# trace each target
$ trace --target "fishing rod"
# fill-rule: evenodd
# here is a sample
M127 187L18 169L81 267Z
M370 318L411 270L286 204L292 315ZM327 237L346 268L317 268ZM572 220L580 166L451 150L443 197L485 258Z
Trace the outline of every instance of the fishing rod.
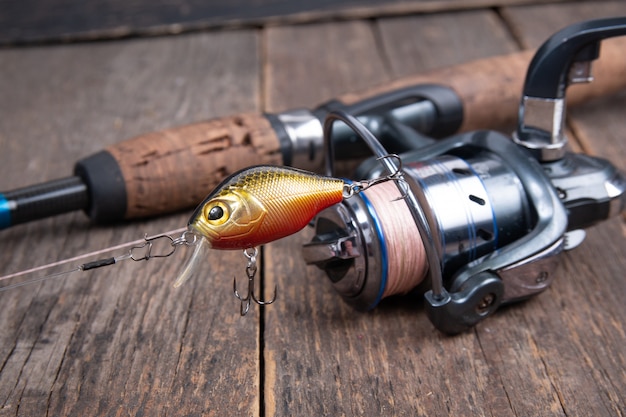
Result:
M516 119L518 96L532 52L528 51L503 56L488 58L404 78L355 94L347 94L312 109L296 109L274 114L240 114L146 134L120 142L77 162L72 176L26 187L0 192L0 229L74 210L83 210L94 222L109 222L153 216L196 206L203 198L207 190L215 187L232 173L251 165L266 164L291 166L322 173L324 156L322 124L327 114L334 110L341 110L358 117L391 153L399 153L422 145L415 131L429 137L444 138L456 132L510 124ZM594 69L599 78L593 87L579 90L570 95L570 106L626 87L626 79L620 74L625 62L626 39L604 44L603 53L605 57ZM338 121L333 128L334 145L338 157L352 159L367 155L367 148L352 130Z
M233 292L240 302L240 314L246 315L252 303L263 305L274 303L276 296L263 300L256 293L258 247L298 232L314 219L315 237L301 249L305 262L323 269L342 298L360 310L374 308L384 297L416 291L424 292L427 315L439 330L452 334L466 330L495 312L499 306L534 296L552 284L559 253L574 248L585 239L584 229L622 213L626 207L626 176L607 160L567 151L564 130L567 86L591 80L591 63L600 56L600 42L609 37L626 35L626 17L589 21L567 27L549 38L533 57L524 83L517 130L511 137L488 130L461 133L441 140L429 139L416 132L406 139L421 146L399 155L391 154L360 119L342 110L329 111L323 126L326 176L296 168L265 165L248 167L229 176L198 205L184 228L107 249L131 248L116 256L89 261L63 272L4 286L0 290L116 264L125 260L143 261L169 257L180 247L193 247L193 253L174 282L177 287L193 276L207 259L209 250L242 250L246 260L247 291L241 292L233 282ZM358 136L376 157L364 162L351 180L334 177L335 125L340 122ZM65 264L67 260L2 277L2 281Z

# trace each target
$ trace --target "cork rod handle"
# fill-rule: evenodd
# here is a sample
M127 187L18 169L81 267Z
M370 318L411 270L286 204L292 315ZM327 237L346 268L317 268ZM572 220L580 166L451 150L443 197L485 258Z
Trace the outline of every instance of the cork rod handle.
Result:
M106 149L117 161L125 183L127 199L126 218L145 217L191 207L199 203L206 195L231 173L252 165L263 164L282 164L279 141L269 122L264 116L256 114L242 114L150 133L116 144Z

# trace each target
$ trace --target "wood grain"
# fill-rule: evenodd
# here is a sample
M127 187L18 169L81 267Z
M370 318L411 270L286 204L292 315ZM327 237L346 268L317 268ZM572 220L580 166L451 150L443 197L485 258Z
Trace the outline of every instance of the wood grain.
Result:
M300 26L268 27L264 35L264 42L266 53L264 96L266 109L270 111L278 111L296 107L313 107L347 92L362 90L372 85L388 81L390 78L377 45L377 35L368 21L355 21L339 23L325 23ZM355 63L359 63L360 71L354 71Z
M537 48L553 33L568 25L586 20L622 16L626 13L626 3L614 0L608 1L602 0L593 2L584 2L555 5L534 5L519 7L507 7L502 9L501 15L508 25L512 33L523 48Z
M241 321L232 292L232 276L244 274L245 260L240 253L221 252L213 254L197 277L176 291L171 286L187 254L182 251L171 258L140 263L129 262L76 276L1 293L0 380L0 415L223 415L227 412L251 415L259 414L259 320L257 310ZM0 107L3 113L0 123L2 189L69 174L75 160L120 140L147 131L243 111L259 111L258 38L254 30L124 42L0 50ZM91 227L82 213L74 213L5 230L0 245L1 273L15 271L183 226L187 220L187 213L147 222L113 226L105 228Z

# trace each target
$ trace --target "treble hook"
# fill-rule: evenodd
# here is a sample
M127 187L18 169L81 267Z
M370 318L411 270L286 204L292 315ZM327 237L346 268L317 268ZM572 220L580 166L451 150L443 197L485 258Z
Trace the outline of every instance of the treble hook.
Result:
M248 261L246 268L246 274L248 278L248 286L247 293L244 297L238 292L237 287L236 276L233 281L233 289L235 297L241 301L240 310L241 316L245 316L249 311L251 302L252 301L259 305L267 305L272 304L276 299L277 289L275 286L273 296L271 300L264 301L256 297L255 292L255 278L257 270L257 262L258 248L247 248L243 252Z
M381 161L387 159L395 159L397 163L389 163L394 166L395 170L386 176L381 177L368 180L355 181L344 185L344 198L348 198L369 188L374 185L388 181L397 181L401 184L404 185L405 181L402 175L402 159L396 154L389 154L376 158L377 161ZM397 199L404 199L407 195L406 189L403 186L402 195Z

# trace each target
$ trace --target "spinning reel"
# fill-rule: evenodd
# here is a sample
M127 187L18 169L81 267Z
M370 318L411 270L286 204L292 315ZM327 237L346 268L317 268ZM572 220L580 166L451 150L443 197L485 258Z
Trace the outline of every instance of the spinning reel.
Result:
M395 293L385 290L392 284L401 288L395 294L417 289L424 292L427 315L436 327L445 333L457 333L469 328L493 313L500 305L530 297L546 289L552 282L559 252L573 248L584 240L584 229L621 213L626 205L626 177L610 161L567 151L564 131L566 87L571 84L591 81L591 62L599 56L601 39L626 34L626 18L612 18L574 24L556 33L542 45L529 66L521 101L517 131L510 137L491 131L471 132L436 141L422 136L412 129L403 129L409 148L385 150L365 128L347 114L337 113L326 120L327 173L332 175L333 155L330 137L334 120L341 119L357 131L379 158L394 152L401 153L403 183L386 185L399 187L399 199L374 204L363 192L318 214L315 223L316 236L302 249L305 261L324 270L335 288L346 301L359 309L373 308L382 298ZM395 239L386 229L386 219L398 215L399 204L409 209L402 220L408 229L416 230L410 239ZM390 271L391 263L405 263L407 259L396 256L400 250L424 256L424 272L401 273ZM377 178L383 175L380 163L370 160L361 165L354 178ZM390 173L396 168L388 157L384 159Z

